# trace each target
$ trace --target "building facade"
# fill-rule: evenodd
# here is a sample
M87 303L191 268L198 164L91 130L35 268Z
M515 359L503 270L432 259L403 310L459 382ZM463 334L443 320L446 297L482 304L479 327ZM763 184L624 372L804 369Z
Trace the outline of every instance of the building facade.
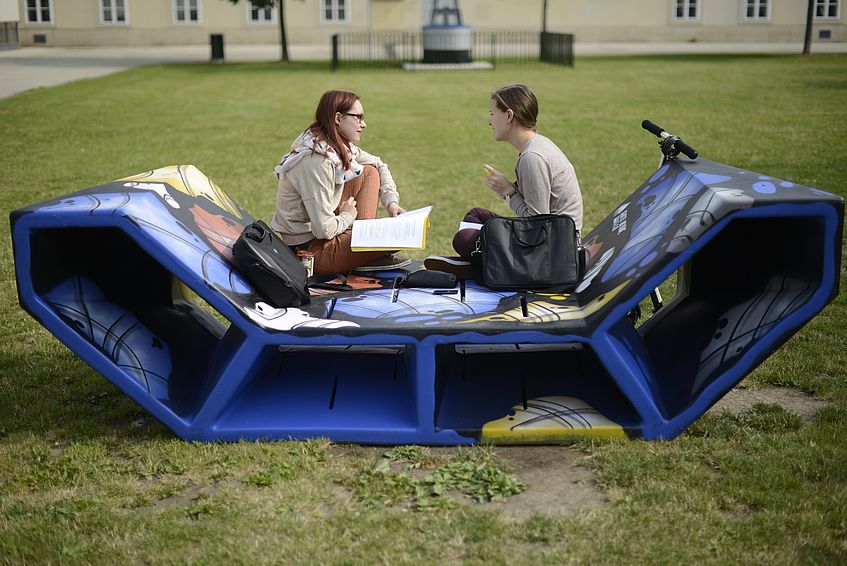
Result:
M179 45L208 43L210 34L224 34L227 43L275 43L279 42L278 8L263 9L253 6L249 0L241 0L236 6L228 0L0 0L17 3L20 45L87 46ZM577 42L639 41L644 42L803 42L808 0L548 0L547 27L549 31L574 33ZM416 30L429 22L433 0L284 0L284 15L290 44L327 44L334 33L388 30ZM461 0L463 22L481 30L541 30L543 0ZM814 0L814 41L847 41L843 0Z
M0 49L15 48L19 46L19 24L20 18L18 0L0 0Z

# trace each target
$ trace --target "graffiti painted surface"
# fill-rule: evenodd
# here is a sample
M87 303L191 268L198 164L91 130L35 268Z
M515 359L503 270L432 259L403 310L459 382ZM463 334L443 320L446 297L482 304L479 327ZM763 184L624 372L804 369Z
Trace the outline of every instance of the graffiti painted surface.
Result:
M448 292L399 286L401 272L348 276L349 290L312 289L311 301L304 306L276 308L259 295L233 264L232 245L253 217L195 167L181 165L152 170L11 212L19 295L23 307L76 353L181 437L202 440L327 437L354 442L459 444L482 440L509 443L560 442L573 435L659 437L676 436L828 303L837 294L844 200L819 190L705 160L665 163L583 239L588 262L580 284L570 292L493 291L469 279ZM634 309L660 282L677 273L677 295L644 321Z

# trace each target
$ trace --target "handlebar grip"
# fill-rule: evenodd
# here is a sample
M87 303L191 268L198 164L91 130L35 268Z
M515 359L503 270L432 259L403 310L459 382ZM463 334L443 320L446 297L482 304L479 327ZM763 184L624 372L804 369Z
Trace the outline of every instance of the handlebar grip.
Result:
M642 128L652 133L656 136L660 138L663 131L664 133L664 129L648 120L644 120L642 123Z
M698 156L698 152L693 148L679 139L674 145L679 151L691 159L696 159Z

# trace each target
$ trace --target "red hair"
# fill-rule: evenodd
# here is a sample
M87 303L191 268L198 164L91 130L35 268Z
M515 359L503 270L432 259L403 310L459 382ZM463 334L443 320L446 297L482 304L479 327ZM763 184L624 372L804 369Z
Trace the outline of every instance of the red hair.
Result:
M327 142L337 153L342 162L344 168L348 169L350 165L350 140L341 132L335 119L336 113L344 114L350 110L359 98L356 93L348 91L331 90L324 93L321 97L315 112L315 122L308 127L313 135Z

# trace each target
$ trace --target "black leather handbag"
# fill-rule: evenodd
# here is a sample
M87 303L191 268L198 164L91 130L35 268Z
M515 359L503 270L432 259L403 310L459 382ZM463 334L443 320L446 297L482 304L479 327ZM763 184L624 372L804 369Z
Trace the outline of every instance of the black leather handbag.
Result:
M484 285L493 289L551 289L565 291L577 285L580 276L579 239L573 220L569 216L552 214L526 217L496 217L487 221L481 229L480 242L481 261L480 277Z

